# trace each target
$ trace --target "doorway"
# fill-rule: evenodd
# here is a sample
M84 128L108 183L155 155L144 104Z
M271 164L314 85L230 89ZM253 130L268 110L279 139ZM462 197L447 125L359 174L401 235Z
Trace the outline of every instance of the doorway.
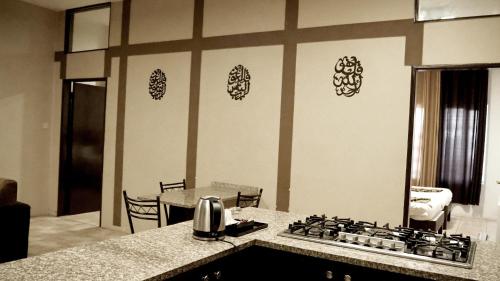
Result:
M448 234L462 234L480 240L494 240L499 238L498 209L497 203L500 196L496 182L500 165L497 155L500 129L500 64L479 64L477 65L458 65L414 67L412 113L412 124L410 128L412 139L410 146L407 193L409 207L405 211L410 219L421 221L437 221L441 213L447 214L442 222Z
M102 181L103 159L106 94L106 79L80 79L78 80L64 80L63 85L61 129L58 204L58 216L69 215L100 211L102 201Z

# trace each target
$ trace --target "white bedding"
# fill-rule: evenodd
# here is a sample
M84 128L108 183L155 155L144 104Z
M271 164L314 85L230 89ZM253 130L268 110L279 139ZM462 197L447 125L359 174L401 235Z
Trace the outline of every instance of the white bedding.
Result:
M411 189L410 202L410 218L417 220L433 220L444 208L446 206L450 204L452 199L452 192L448 189L444 188L428 187L413 186ZM438 192L430 192L432 191L440 191Z

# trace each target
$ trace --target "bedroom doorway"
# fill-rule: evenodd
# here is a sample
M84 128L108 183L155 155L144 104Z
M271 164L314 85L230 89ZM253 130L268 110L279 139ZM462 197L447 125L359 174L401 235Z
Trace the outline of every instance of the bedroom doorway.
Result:
M498 215L500 211L497 203L500 198L499 186L496 181L500 179L500 159L492 155L499 155L500 149L492 144L500 142L500 65L463 65L457 66L413 67L413 81L412 130L409 174L408 199L408 214L410 226L435 230L443 229L449 233L463 233L482 240L496 240Z
M100 216L102 192L102 170L103 164L104 130L106 95L106 79L86 79L84 80L64 80L63 85L60 154L58 207L58 216L86 213L95 218L98 212L100 226Z

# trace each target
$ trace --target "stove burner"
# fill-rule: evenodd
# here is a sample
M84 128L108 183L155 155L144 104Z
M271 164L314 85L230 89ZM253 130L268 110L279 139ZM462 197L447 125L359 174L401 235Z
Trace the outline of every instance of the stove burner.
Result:
M400 226L391 228L388 223L380 226L376 222L356 221L347 218L331 217L313 215L308 217L303 221L299 220L289 225L288 229L279 235L293 238L329 244L406 257L423 260L429 260L434 262L448 264L461 267L471 268L475 245L468 236L466 237L460 234L454 234L450 235L418 230Z

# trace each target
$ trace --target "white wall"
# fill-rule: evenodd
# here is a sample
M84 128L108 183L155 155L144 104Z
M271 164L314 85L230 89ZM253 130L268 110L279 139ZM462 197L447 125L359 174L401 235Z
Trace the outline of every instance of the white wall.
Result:
M390 20L409 19L413 18L414 4L414 0L322 0L299 0L299 18L298 25L300 28L309 27L346 24L367 22L386 21Z
M67 79L90 78L97 78L104 77L105 51L100 50L98 51L92 51L86 52L72 53L67 55L66 77Z
M0 130L1 134L0 143L0 177L14 177L18 182L18 200L30 204L32 215L48 214L47 194L49 189L49 155L51 118L52 88L54 49L57 37L59 15L54 12L19 1L9 0L0 1L0 75Z
M500 35L500 17L490 17L488 18L470 19L425 23L424 28L423 65L442 64L459 64L500 62Z
M491 219L498 219L498 204L500 200L500 185L495 182L500 179L500 97L500 68L489 69L489 89L488 120L486 147L486 162L485 170L486 174L485 181L482 192L485 196L482 196L483 202L483 217Z
M220 181L260 187L264 189L261 202L262 208L276 209L276 193L280 111L281 93L281 78L283 46L278 46L229 49L203 52L200 91L200 103L197 160L197 186L207 186L212 181ZM227 91L227 82L230 71L238 64L245 66L250 74L250 92L241 100L233 100Z
M16 95L0 98L0 130L1 134L0 157L0 177L9 178L18 181L21 179L22 159L23 122L24 112L24 94L21 93Z
M132 1L131 6L129 42L132 44L184 39L192 38L193 32L194 0L141 0L139 1Z
M293 138L292 170L290 196L290 211L309 214L325 214L332 216L350 217L360 220L390 222L393 226L403 223L403 209L405 182L410 86L411 73L409 67L404 65L404 53L405 39L401 37L383 38L300 44L297 51L297 70ZM363 78L360 93L351 97L337 96L332 83L335 63L344 56L356 56L360 61L363 68Z
M105 122L105 131L103 155L103 167L102 190L102 198L101 223L102 227L110 228L114 228L113 223L114 184L115 168L115 158L116 136L118 88L119 70L120 58L112 58L110 76L107 81L106 105ZM117 200L123 200L121 196Z
M48 213L53 216L57 215L58 201L59 165L60 147L61 118L62 96L62 81L60 78L60 62L53 62L53 77L52 86L51 109L50 145L49 149L50 153L48 178L49 182L46 198L48 205Z
M110 8L105 8L103 9L93 10L75 13L73 22L72 43L71 51L75 52L79 51L101 49L108 47L110 20Z
M206 0L204 3L204 18L203 35L204 37L225 35L234 34L280 30L284 29L285 9L286 0L272 0L258 1L236 0Z
M188 124L190 61L191 54L187 52L156 55L130 56L128 60L127 83L127 92L125 112L125 123L123 173L123 188L132 197L147 194L160 194L159 182L177 182L182 180L186 174L187 128ZM161 100L156 100L151 97L148 91L150 75L156 69L161 69L166 75L166 92ZM122 203L122 226L128 227L127 215ZM151 225L137 222L137 230L151 227Z

